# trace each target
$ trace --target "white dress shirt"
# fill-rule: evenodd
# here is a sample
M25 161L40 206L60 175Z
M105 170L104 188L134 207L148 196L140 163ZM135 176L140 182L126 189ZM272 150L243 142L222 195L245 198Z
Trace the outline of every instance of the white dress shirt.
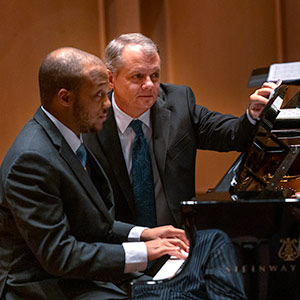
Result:
M256 120L251 117L248 108L246 111L246 114L250 123L253 125L257 124L256 123Z
M150 152L152 164L153 176L155 191L156 210L157 222L158 225L174 224L174 220L171 214L165 195L159 173L153 148L152 131L152 126L150 118L150 109L143 114L138 118L142 123L142 129L150 148ZM119 108L115 100L114 94L112 91L112 109L113 109L117 127L122 150L128 173L130 179L132 182L132 176L131 172L132 166L132 153L133 143L136 135L133 129L129 125L133 119L132 117L128 115ZM257 122L250 115L247 108L246 114L250 123L254 125Z
M157 221L158 225L174 224L174 221L169 210L161 181L153 149L152 131L152 127L150 117L150 109L143 114L138 118L142 123L142 129L145 137L149 145L152 164L153 177L155 193L156 211ZM132 167L132 152L133 144L136 134L133 129L129 125L133 119L132 117L128 115L119 108L115 101L114 94L112 94L112 107L118 130L118 133L124 158L127 168L128 174L131 181L132 177L131 171Z
M140 238L142 231L146 228L142 227L136 226L130 230L128 237L128 243L122 243L125 253L125 266L124 273L128 273L138 271L143 271L147 266L147 251L146 246L144 242L140 242ZM74 132L63 124L51 114L42 106L42 110L58 129L75 154L82 142L82 136L78 137Z

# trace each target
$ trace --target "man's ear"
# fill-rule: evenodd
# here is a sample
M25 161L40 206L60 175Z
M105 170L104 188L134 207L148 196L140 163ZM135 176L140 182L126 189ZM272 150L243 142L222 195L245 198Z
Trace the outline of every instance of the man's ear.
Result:
M73 93L64 88L63 88L61 89L60 89L57 95L58 100L61 105L65 107L66 107L70 106L72 101Z
M110 90L114 88L114 83L115 77L114 79L114 74L111 70L107 69L108 74L109 78L109 81L108 90Z

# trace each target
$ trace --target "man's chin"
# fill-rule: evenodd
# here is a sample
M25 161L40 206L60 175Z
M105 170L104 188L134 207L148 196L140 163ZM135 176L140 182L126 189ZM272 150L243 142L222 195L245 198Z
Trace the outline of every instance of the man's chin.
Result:
M92 127L94 128L90 128L86 133L95 133L99 132L102 128L103 127L100 128L96 127L98 128Z
M96 133L100 131L101 131L101 130L103 127L103 123L101 123L101 125L91 127L89 132Z
M93 126L88 128L86 127L87 128L82 128L81 131L81 133L95 133L99 132L102 128L103 127L102 124L98 126Z
M157 100L153 97L141 97L140 100L140 106L145 109L147 110L148 109L152 107L156 101Z

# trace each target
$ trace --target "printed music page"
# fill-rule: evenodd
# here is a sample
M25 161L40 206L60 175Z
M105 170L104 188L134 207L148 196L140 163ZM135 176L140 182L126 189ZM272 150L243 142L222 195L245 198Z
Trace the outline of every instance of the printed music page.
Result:
M273 64L270 66L267 81L277 81L279 78L283 81L288 81L299 80L300 78L300 62L292 62L288 63L279 63Z

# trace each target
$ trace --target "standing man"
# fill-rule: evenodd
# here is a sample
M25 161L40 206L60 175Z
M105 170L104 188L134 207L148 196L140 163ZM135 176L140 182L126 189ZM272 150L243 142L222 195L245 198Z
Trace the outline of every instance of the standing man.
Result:
M141 275L130 273L144 270L148 262L166 254L184 258L180 250L187 250L188 242L183 230L168 226L151 229L141 228L114 220L114 207L110 185L101 167L82 143L81 133L101 130L110 104L107 98L108 78L106 68L100 59L83 51L72 48L61 48L51 52L44 60L39 71L39 79L41 104L34 116L24 127L7 153L0 170L1 179L0 192L0 299L43 299L47 300L72 299L128 299L128 280Z
M87 135L85 140L107 173L113 188L116 208L116 219L140 225L171 224L182 227L180 205L180 201L189 199L195 195L195 165L196 149L223 151L235 150L240 151L244 150L255 124L255 120L259 115L267 101L267 97L276 84L267 83L250 97L251 102L246 113L239 118L210 111L206 108L195 104L195 97L190 87L160 83L160 71L161 63L158 48L154 42L141 34L133 33L122 35L110 42L106 49L106 64L109 74L109 78L113 91L108 94L113 106L108 110L108 117L101 132ZM144 139L143 145L147 145L149 154L143 154L141 159L137 159L136 141ZM143 176L142 185L136 182ZM137 122L143 131L138 131L136 124ZM151 166L146 167L146 161L150 161ZM146 178L148 172L152 175Z

